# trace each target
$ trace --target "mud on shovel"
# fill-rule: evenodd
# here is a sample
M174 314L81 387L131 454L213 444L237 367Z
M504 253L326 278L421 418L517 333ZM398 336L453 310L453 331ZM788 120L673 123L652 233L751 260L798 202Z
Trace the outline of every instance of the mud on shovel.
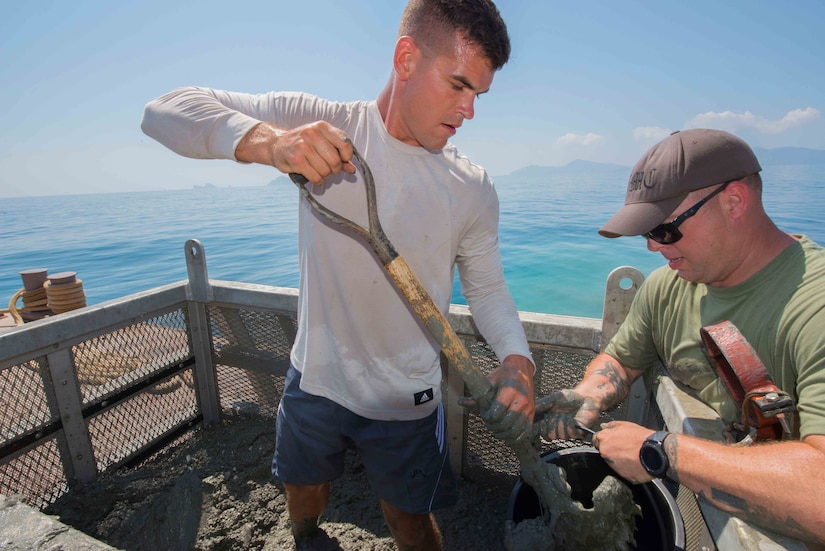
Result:
M469 353L406 261L397 251L385 234L378 217L374 179L367 163L353 145L353 155L363 175L366 194L368 224L366 228L330 210L315 199L305 184L309 181L300 174L290 173L289 177L316 211L330 221L349 229L370 245L394 283L422 322L440 345L443 352L462 378L479 407L483 410L490 406L495 397L496 389L473 362ZM601 517L613 515L613 511L599 511L595 509L586 509L571 499L569 486L558 476L553 476L550 469L559 469L544 461L535 447L526 439L505 442L513 451L520 464L523 480L533 488L539 498L545 515L544 519L550 526L549 535L557 532L564 539L586 528L581 525L584 516L594 513ZM569 549L575 549L571 541L559 541L560 546ZM614 542L618 549L625 548ZM571 524L566 527L559 524Z

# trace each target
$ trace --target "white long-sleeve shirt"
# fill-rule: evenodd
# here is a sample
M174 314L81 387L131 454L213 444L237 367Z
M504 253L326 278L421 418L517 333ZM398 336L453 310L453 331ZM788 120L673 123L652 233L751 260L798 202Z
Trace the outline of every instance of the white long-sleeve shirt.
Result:
M261 120L285 129L324 119L345 132L370 166L375 180L378 214L385 233L445 315L449 308L456 265L475 323L500 360L511 354L531 355L514 303L503 278L498 239L498 199L488 174L459 153L451 144L435 152L403 143L388 134L375 101L336 103L302 93L241 94L200 88L182 88L147 104L142 125L144 132L182 156L233 159L238 142ZM299 328L291 355L292 364L302 373L302 390L334 401L364 417L382 420L408 420L421 418L432 412L441 398L440 348L391 282L369 246L351 232L322 218L302 196L299 211ZM365 192L360 171L355 175L339 174L311 191L323 205L363 226L367 226Z

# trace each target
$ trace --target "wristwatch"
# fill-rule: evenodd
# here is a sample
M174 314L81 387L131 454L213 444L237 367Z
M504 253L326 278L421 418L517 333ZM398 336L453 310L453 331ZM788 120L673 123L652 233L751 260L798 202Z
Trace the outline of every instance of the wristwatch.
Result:
M648 437L643 443L639 451L640 462L647 472L654 477L660 478L664 476L669 467L669 461L663 447L663 442L670 433L666 431L657 431Z

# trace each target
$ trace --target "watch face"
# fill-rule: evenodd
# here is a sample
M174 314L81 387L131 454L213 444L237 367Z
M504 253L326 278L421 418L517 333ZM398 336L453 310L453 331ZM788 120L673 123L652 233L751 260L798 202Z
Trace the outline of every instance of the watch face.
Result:
M661 447L651 442L645 442L640 451L640 457L642 464L649 473L654 476L659 476L663 475L667 468L667 460Z

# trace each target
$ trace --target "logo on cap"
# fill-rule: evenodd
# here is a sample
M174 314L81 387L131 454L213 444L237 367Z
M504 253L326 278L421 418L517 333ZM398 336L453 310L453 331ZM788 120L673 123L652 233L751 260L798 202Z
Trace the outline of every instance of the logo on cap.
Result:
M628 192L636 191L642 188L651 189L655 184L653 180L656 170L654 167L646 173L645 171L639 171L634 173L629 180L628 188Z

